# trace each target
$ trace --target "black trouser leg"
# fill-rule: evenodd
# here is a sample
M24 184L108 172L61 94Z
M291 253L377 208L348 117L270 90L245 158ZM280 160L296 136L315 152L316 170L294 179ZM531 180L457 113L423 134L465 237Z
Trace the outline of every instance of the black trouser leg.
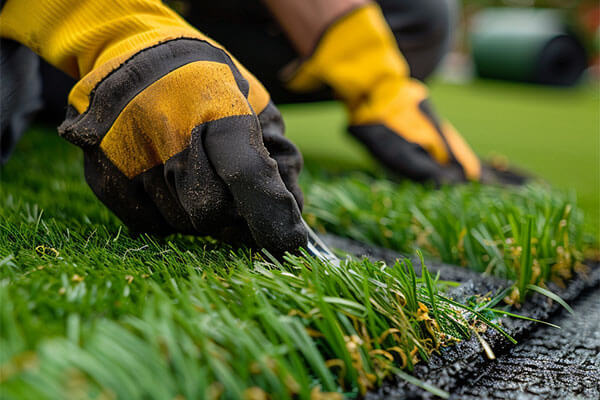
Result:
M457 23L458 11L458 4L456 0L377 0L391 29L395 36L400 50L409 63L412 76L422 80L426 79L435 69L450 47L453 34Z
M16 42L9 40L0 40L0 165L4 164L13 150L17 142L27 127L32 116L41 106L41 81L38 70L39 59L32 51Z

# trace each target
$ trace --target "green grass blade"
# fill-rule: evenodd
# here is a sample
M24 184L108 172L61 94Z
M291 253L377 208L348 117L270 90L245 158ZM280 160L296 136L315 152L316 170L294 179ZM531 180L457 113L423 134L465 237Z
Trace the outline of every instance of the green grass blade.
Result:
M530 321L543 324L546 325L559 329L561 329L561 327L557 325L544 321L528 317L503 310L485 307L482 311L489 311L493 312L498 315L506 315L511 317Z
M527 289L532 290L541 294L555 301L568 311L569 313L574 314L574 310L561 298L556 294L549 290L538 286L537 285L529 284L528 286L527 284Z
M523 223L521 231L522 235L522 249L519 273L518 283L520 302L524 302L526 294L527 286L531 283L533 262L532 247L533 216L528 216L525 222Z
M448 399L450 395L449 393L439 388L421 380L409 374L402 370L397 368L393 368L393 372L401 378L406 381L412 384L425 390L430 393L443 399Z

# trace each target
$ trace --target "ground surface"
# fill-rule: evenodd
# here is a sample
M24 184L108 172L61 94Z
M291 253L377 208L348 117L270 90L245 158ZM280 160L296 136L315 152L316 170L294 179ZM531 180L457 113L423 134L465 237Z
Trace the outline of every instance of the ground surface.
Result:
M480 371L478 375L465 382L461 388L453 394L452 399L480 399L484 397L492 399L516 399L520 400L539 399L566 399L571 398L594 399L600 398L600 321L600 290L594 290L582 296L573 306L575 311L574 316L564 312L551 320L563 328L559 330L549 327L543 327L533 332L530 338L516 346L507 354L503 355Z
M457 374L460 378L455 381L447 381L452 387L450 398L454 400L465 399L504 399L527 400L557 399L600 399L600 315L600 291L597 272L594 278L588 276L593 283L579 295L576 289L572 295L578 299L572 303L574 314L560 310L547 320L561 327L560 329L532 324L516 320L509 321L514 329L521 324L522 334L517 345L508 347L496 360L491 361L482 356L473 358L478 364L472 371L454 372L461 367L453 362L453 356L447 356L439 369L449 371L442 379L439 373L425 372L429 378L444 380ZM323 239L332 247L360 257L385 260L388 264L401 255L390 250L368 246L349 240L333 236L327 236ZM439 273L443 279L465 282L481 282L481 276L465 269L429 262L428 268ZM368 400L418 398L424 393L401 387L398 391L393 383L368 396ZM475 343L476 352L481 351Z

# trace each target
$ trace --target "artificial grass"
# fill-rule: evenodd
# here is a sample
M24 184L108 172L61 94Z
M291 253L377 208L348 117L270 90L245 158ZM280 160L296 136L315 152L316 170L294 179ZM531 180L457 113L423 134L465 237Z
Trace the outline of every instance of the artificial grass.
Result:
M412 281L399 266L385 270L367 262L344 264L342 269L300 258L284 264L269 263L241 255L229 256L221 251L207 251L200 244L177 239L161 244L148 239L131 240L124 233L117 240L107 231L97 232L93 241L76 235L50 254L34 248L3 259L3 284L0 288L2 339L3 391L17 398L38 398L95 397L101 393L119 398L218 398L237 399L268 393L275 398L309 398L322 391L335 400L333 393L344 389L351 394L371 388L398 366L409 369L440 346L468 336L470 325L460 310L440 298L432 303L421 280ZM39 239L63 241L58 229L41 233ZM137 252L128 254L129 246L137 246ZM19 234L9 231L9 239ZM430 313L434 304L437 317Z
M526 169L549 184L538 183L523 190L503 189L473 185L435 191L411 184L397 185L384 180L371 179L360 173L355 177L325 180L318 176L322 168L339 171L364 171L382 177L381 170L363 148L345 132L345 113L340 103L289 105L281 108L289 128L288 135L301 148L312 174L305 174L303 187L307 192L309 221L333 233L406 252L417 246L445 261L511 279L520 279L520 287L528 283L539 284L549 280L559 281L569 277L582 259L581 249L590 248L597 254L600 236L600 100L596 83L574 89L560 89L492 81L478 81L468 85L457 85L434 82L431 86L432 99L441 115L452 121L478 153L485 157L506 156L512 164ZM521 255L525 242L520 234L527 215L534 217L534 251L538 255L532 259L532 276L520 274ZM514 291L514 300L521 300L525 294ZM531 282L523 282L527 276Z
M80 151L55 136L55 132L41 130L29 133L8 165L0 171L0 379L4 393L19 398L111 397L128 398L223 397L261 399L268 391L280 397L336 399L342 391L353 396L379 383L384 376L425 358L438 346L468 335L480 322L462 320L474 317L438 292L445 286L429 275L414 280L408 268L353 262L337 270L309 258L291 259L284 265L245 250L235 252L208 239L130 237L117 219L95 198L83 181ZM555 271L572 271L582 243L582 217L572 195L543 186L514 191L470 186L433 191L418 185L398 185L363 174L332 177L314 172L318 167L378 171L366 153L342 134L344 117L339 105L327 103L282 108L291 137L301 146L311 174L304 174L302 183L307 194L307 215L313 224L350 236L411 252L418 246L432 254L517 279L518 301L530 283L562 275L551 270L555 260L568 260L568 266ZM480 151L490 137L477 134L483 125L500 140L492 147L520 163L537 142L540 148L554 141L559 149L565 148L561 133L568 127L578 139L577 163L565 163L571 186L584 193L579 202L592 221L598 195L593 183L595 149L590 145L597 99L586 92L555 92L507 85L504 89L479 84L472 87L434 86L435 102ZM544 178L562 185L554 155L527 157ZM519 121L542 120L536 138L523 137L522 132L506 129L506 137L497 133ZM501 300L496 298L471 306L483 311L478 320L496 315L489 307ZM543 92L547 107L531 105L525 92L534 97ZM517 158L509 149L517 147L524 149ZM557 112L566 108L571 118ZM537 242L527 240L529 230ZM566 232L570 244L563 246ZM531 268L507 268L524 265Z
M527 285L543 285L550 281L560 284L571 278L575 269L582 269L584 241L582 212L578 209L573 198L562 192L541 184L533 184L520 188L508 188L470 184L441 188L437 190L412 183L398 184L359 173L325 180L317 174L304 173L302 181L307 200L304 212L307 221L318 229L410 254L416 248L421 248L431 256L451 264L464 266L479 272L518 282L512 302L523 301Z
M491 307L498 299L482 299L479 304L461 305L443 296L445 285L426 273L418 279L409 264L386 266L365 261L352 261L337 267L306 257L290 257L285 264L245 249L235 251L209 239L175 236L165 239L130 236L117 219L105 209L86 186L82 174L80 151L45 129L28 133L11 161L2 170L0 194L0 356L2 395L11 398L61 399L66 398L237 398L262 399L268 394L275 398L334 399L366 392L392 373L411 379L404 371L442 347L468 337L497 315ZM431 386L430 391L444 395Z

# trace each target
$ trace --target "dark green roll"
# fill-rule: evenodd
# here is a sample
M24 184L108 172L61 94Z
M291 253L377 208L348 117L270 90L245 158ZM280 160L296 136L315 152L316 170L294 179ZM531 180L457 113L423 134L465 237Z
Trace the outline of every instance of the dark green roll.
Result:
M561 86L568 86L576 84L587 67L587 56L584 48L578 39L567 31L562 14L553 10L509 9L487 9L474 17L470 35L473 59L476 72L480 77Z

